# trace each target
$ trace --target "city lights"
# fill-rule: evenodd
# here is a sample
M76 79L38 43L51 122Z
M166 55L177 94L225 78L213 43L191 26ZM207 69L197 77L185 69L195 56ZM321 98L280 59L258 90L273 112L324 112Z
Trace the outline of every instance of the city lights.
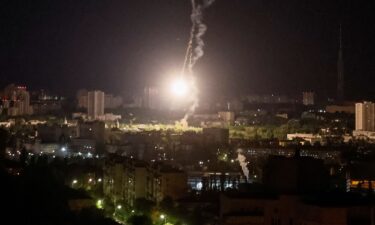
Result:
M189 0L185 1L117 1L86 5L79 1L50 2L33 1L32 11L29 4L0 4L6 15L2 17L0 96L0 172L2 176L2 220L15 224L109 224L120 225L269 224L280 225L313 224L334 224L375 225L375 123L374 54L375 4L370 1L344 3L337 1L315 1L309 4L289 2L259 3L252 1Z
M163 219L163 223L166 224L166 215L162 214L161 213L160 218L162 221Z
M103 200L99 199L100 200L97 200L96 204L97 208L102 209L103 207Z

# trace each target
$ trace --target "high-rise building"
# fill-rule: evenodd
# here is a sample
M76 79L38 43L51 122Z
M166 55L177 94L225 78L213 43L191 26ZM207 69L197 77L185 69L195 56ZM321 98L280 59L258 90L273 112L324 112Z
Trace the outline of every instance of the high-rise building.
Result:
M122 97L118 96L115 96L111 94L106 94L105 97L105 108L108 109L112 109L120 107L122 105L123 101Z
M87 108L88 106L88 91L84 89L82 89L77 92L77 96L78 108Z
M315 101L314 102L315 98L314 100L315 95L314 92L303 92L303 105L314 105Z
M115 202L126 202L128 205L133 206L136 199L142 198L153 201L158 204L168 196L174 200L185 198L188 190L187 179L187 174L183 171L170 165L157 163L151 164L138 160L128 158L116 157L110 157L104 161L103 193Z
M375 131L375 103L371 102L366 102L366 101L362 103L356 103L355 108L355 121L356 125L355 126L357 131Z
M18 107L21 115L24 115L31 114L30 101L30 96L29 92L25 89L19 92L18 100L19 99L18 103Z
M142 107L146 109L159 109L160 107L160 94L158 89L154 87L150 87L148 86L144 88L142 103Z
M218 112L219 117L228 125L233 125L235 120L235 113L231 111L222 111Z
M112 109L117 108L122 106L123 102L123 100L121 96L115 96L112 94L105 94L104 99L104 108L107 109ZM86 109L88 106L88 91L84 89L82 89L78 91L76 96L78 105L77 104L78 108L82 108Z
M88 108L88 118L94 120L103 115L104 115L104 96L105 96L104 92L96 90L94 91L89 91L88 94Z
M13 116L25 115L29 115L33 113L32 107L30 105L30 95L25 86L15 86L14 84L10 84L12 85L9 85L4 89L4 93L2 97L3 98L3 102L4 108L7 108L8 115Z

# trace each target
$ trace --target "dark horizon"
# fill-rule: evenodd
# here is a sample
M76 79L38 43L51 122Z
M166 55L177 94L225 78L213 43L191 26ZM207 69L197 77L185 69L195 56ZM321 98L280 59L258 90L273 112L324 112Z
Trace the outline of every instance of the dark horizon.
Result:
M0 55L2 72L0 82L1 86L11 83L25 84L30 89L46 89L59 93L72 96L78 88L99 89L109 92L129 94L147 84L158 84L169 75L181 67L191 24L190 19L190 1L178 1L168 0L156 1L136 0L103 2L99 1L6 1L1 3L2 27L0 42L2 49ZM343 50L346 99L375 99L375 93L372 83L375 70L374 61L375 49L374 2L359 3L355 1L288 1L288 4L275 1L253 1L237 0L231 1L218 0L205 12L204 19L208 27L204 40L206 44L204 56L195 67L202 93L234 95L244 93L276 93L297 94L306 90L312 90L319 96L335 96L336 90L339 25L341 22L343 31Z

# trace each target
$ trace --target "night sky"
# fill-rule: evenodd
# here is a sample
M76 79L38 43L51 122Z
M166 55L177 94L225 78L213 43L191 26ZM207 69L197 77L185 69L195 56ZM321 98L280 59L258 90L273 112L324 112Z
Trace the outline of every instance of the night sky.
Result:
M190 18L190 0L113 0L109 1L97 0L22 0L3 0L0 4L0 74L0 86L13 82L27 85L31 89L42 88L73 96L78 88L95 88L116 93L130 93L146 84L159 84L174 71L178 71L182 64L191 25ZM343 33L346 95L350 99L364 98L369 99L375 98L374 78L375 74L375 1L295 0L291 1L269 0L218 0L207 10L204 18L208 28L205 38L205 55L195 67L201 92L230 94L253 93L298 93L304 90L313 90L320 96L333 95L336 87L339 22L342 22Z

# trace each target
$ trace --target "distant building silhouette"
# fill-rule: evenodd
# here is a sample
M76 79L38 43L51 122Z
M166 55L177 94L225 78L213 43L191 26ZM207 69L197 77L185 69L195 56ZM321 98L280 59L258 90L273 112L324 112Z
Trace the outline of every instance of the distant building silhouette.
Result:
M147 109L159 109L160 107L160 95L159 90L155 87L146 86L144 89L143 93L142 104L142 108Z
M293 158L277 156L271 156L268 160L264 168L263 183L267 189L277 193L309 193L323 191L328 187L328 171L322 160L316 159L309 157L300 157L300 153L298 149Z
M7 109L7 114L10 116L14 116L29 115L33 114L33 110L31 105L30 104L30 93L27 91L26 86L17 86L13 84L11 84L4 88L3 95L1 96L2 104L2 108Z
M362 103L356 103L355 108L355 126L356 130L361 131L375 131L375 103L371 102L366 102L366 101Z
M104 100L105 96L104 92L95 90L97 91L92 91L88 92L88 115L89 119L93 119L93 120L97 119L101 116L104 115Z
M82 89L77 92L77 96L76 96L78 104L78 108L82 108L86 109L88 104L88 91L84 89Z
M308 92L303 92L303 105L314 105L315 103L314 99L315 95L315 93L310 91Z

